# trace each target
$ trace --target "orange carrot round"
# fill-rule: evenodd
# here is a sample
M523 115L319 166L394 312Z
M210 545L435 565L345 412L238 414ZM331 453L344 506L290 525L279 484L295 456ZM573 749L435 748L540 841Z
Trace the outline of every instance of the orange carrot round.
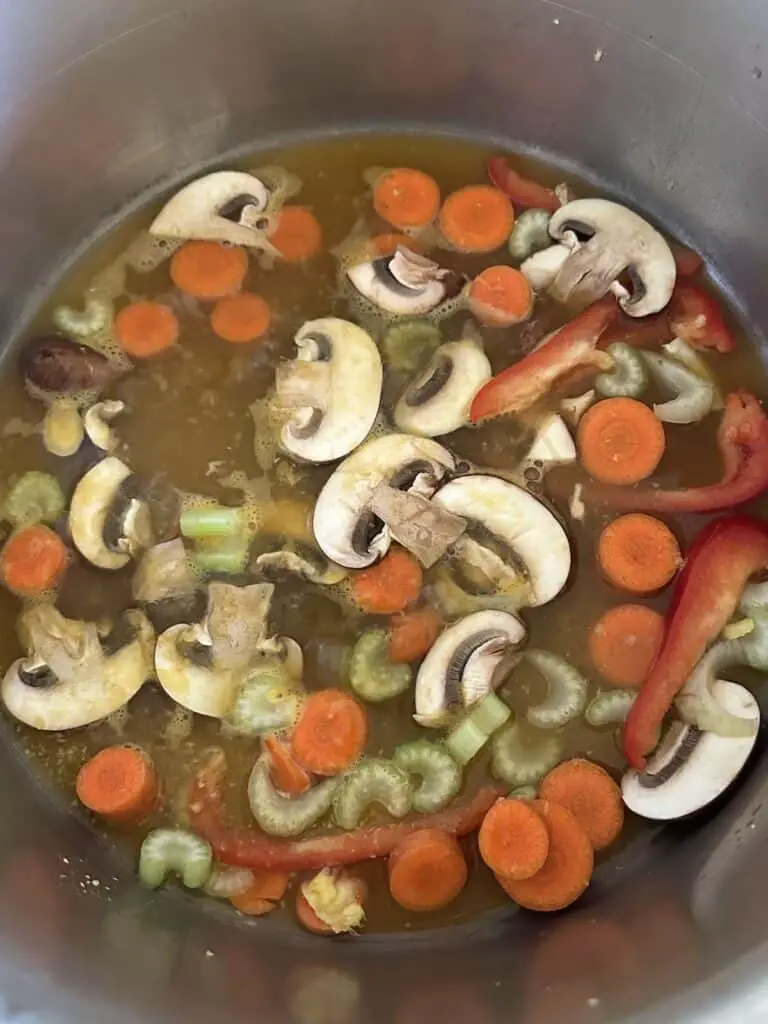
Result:
M436 181L428 175L418 170L407 168L396 168L386 172L376 181L373 191L374 208L380 217L401 230L422 228L431 222L437 214L440 206L440 191Z
M40 595L57 583L67 566L69 559L68 550L58 535L50 528L42 524L35 524L20 529L11 535L0 552L0 576L7 587L19 596L30 597Z
M261 916L274 910L277 904L284 896L290 882L291 874L284 872L273 871L257 874L251 886L243 892L230 897L230 902L238 911L249 916Z
M597 552L598 564L607 581L621 589L638 594L648 594L661 589L669 583L682 564L682 556L676 539L670 530L662 521L644 513L631 513L618 518L603 530L599 539Z
M641 604L622 604L607 611L598 621L590 632L589 648L592 661L605 680L614 685L624 687L636 687L641 685L647 677L660 650L664 634L664 619L658 612Z
M394 662L411 662L423 657L435 642L440 631L441 621L439 613L433 607L426 607L410 612L405 612L395 615L390 619L389 630L389 657Z
M231 343L246 343L257 339L266 333L271 323L271 310L269 304L261 296L248 292L238 294L220 299L215 306L210 319L211 327L220 338Z
M604 849L613 843L621 833L624 820L624 813L621 792L617 784L603 768L587 760L577 758L562 763L551 770L541 783L539 792L542 800L552 802L568 809L576 819L596 851Z
M133 357L139 359L149 358L171 347L177 342L179 335L179 325L177 317L169 307L163 304L149 300L141 300L130 303L117 314L114 325L116 337L123 350Z
M582 465L593 478L604 483L627 485L637 483L652 474L658 465L664 452L666 443L663 426L650 409L635 399L621 397L602 400L585 413L578 425L578 439Z
M423 246L418 243L418 241L404 234L396 233L384 233L378 235L373 238L372 243L373 249L376 256L386 256L391 255L396 251L399 246L403 246L418 254L423 254Z
M248 270L248 256L244 248L227 246L215 241L196 240L185 243L174 255L171 261L170 272L173 282L182 291L204 301L214 301L239 292Z
M549 847L549 836L543 820L530 804L522 800L509 798L499 800L488 812L479 831L478 841L481 858L493 872L511 880L519 880L533 877L544 865L547 859Z
M419 596L423 583L423 573L419 562L403 548L393 547L381 561L374 565L357 573L352 580L352 588L353 598L363 611L373 614L393 614L401 611Z
M439 224L443 236L448 243L461 252L485 253L495 250L506 242L513 228L515 219L514 210L508 198L499 190L491 186L478 185L465 187L454 192L447 197L440 211Z
M533 293L529 282L521 272L507 265L487 267L470 284L467 291L467 299L470 310L481 323L493 327L507 327L527 319L530 315L533 305Z
M302 262L309 259L318 253L322 246L322 228L316 216L306 207L298 206L286 206L278 215L276 223L268 238L284 259L290 262Z
M291 796L297 796L309 789L311 784L310 775L295 760L289 751L283 745L273 733L264 737L264 746L269 753L272 761L271 772L272 781L281 792Z
M467 864L461 848L453 835L436 829L426 829L414 833L395 848L390 855L388 863L389 885L392 896L397 903L406 909L416 912L434 911L450 904L464 888L468 875Z
M361 756L367 739L368 725L365 710L351 697L339 689L326 689L312 693L304 703L291 738L292 753L297 762L308 771L321 775L335 775L346 769Z
M539 872L529 879L513 880L496 875L498 882L510 897L524 908L544 912L561 910L575 902L588 887L594 868L594 851L588 836L573 814L567 808L547 800L538 799L532 802L532 806L545 822L549 838L549 850L546 862Z
M76 792L79 800L92 812L116 823L132 823L140 820L152 811L157 803L158 786L156 773L150 758L135 746L118 745L103 749L88 761L79 771L76 780Z

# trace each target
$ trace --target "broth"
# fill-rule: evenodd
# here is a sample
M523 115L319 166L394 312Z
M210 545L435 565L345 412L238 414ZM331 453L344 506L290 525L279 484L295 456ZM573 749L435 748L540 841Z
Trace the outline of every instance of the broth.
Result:
M305 321L326 315L349 316L349 307L338 291L338 264L332 252L350 235L370 196L362 175L370 167L418 167L438 180L443 195L466 184L485 181L486 148L454 139L388 136L340 138L269 152L243 162L242 169L269 164L284 167L302 181L298 202L313 209L323 228L323 253L305 264L278 263L267 271L252 259L245 287L265 297L274 313L267 337L244 345L227 345L211 332L205 304L178 300L165 263L149 274L128 273L129 293L171 302L182 320L182 342L167 353L138 363L104 393L125 401L128 411L114 423L123 445L117 453L143 478L163 471L178 489L235 505L245 497L262 521L257 546L264 534L263 509L273 501L311 506L331 468L299 465L273 450L254 452L254 424L248 407L269 394L275 365L290 354L293 336ZM104 722L67 733L39 733L9 719L9 725L32 765L74 807L74 777L86 759L111 742L136 743L151 754L162 782L163 800L149 825L183 823L183 796L192 763L210 746L223 744L227 751L230 815L244 824L251 818L243 793L259 741L221 734L218 721L182 712L151 682L119 713ZM600 682L587 651L588 630L605 610L623 599L596 571L595 539L612 516L589 509L583 523L569 517L566 501L557 505L572 543L574 564L567 589L549 605L524 611L531 645L553 651L568 659L590 679L590 697ZM342 593L288 578L279 580L271 613L271 632L292 637L304 647L306 689L340 685L325 663L326 649L350 646L370 622ZM68 497L87 464L82 455L60 460L44 452L38 428L43 407L25 392L10 362L0 378L0 451L4 481L35 467L56 474ZM478 855L474 840L465 840L471 879L459 898L439 914L413 915L396 906L387 892L385 863L375 860L356 869L369 882L368 931L398 931L464 921L506 900ZM131 568L105 574L77 557L67 572L57 605L66 616L94 621L115 615L131 604ZM62 303L78 308L89 282L152 220L159 203L128 221L94 247L53 291L28 333L50 332L52 311ZM715 442L716 416L701 424L670 428L661 484L689 486L720 477L720 461ZM519 459L519 439L504 419L473 430L464 429L438 440L462 458L495 471L509 471ZM569 318L563 308L542 300L529 321L510 329L479 329L495 373L529 350L539 338ZM366 752L386 756L399 743L425 734L411 719L411 691L393 701L367 707L371 729ZM747 380L760 399L768 396L765 372L748 340L742 337L734 354L710 358L724 392ZM564 756L585 756L618 771L625 767L612 730L590 730L581 718L566 727ZM5 590L0 590L0 660L5 668L20 654L14 628L20 602ZM518 714L542 697L542 681L522 667L502 692ZM489 263L489 258L440 253L441 263L471 276ZM439 325L445 340L458 340L469 313L463 310ZM703 525L703 517L682 516L673 521L678 538L685 541ZM561 178L556 170L523 160L519 165L538 180L553 185ZM383 409L389 408L402 383L385 370ZM139 844L148 827L133 832L111 831L115 843ZM466 778L469 792L487 772L487 762L482 756ZM643 602L664 612L670 588ZM591 192L582 182L569 181L580 196Z

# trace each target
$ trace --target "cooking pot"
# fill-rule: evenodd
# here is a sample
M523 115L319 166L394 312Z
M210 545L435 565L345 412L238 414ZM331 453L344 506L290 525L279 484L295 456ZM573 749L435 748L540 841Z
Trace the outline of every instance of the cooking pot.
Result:
M768 220L768 62L768 10L762 0L569 0L386 0L22 0L0 10L0 226L0 324L5 352L45 291L93 235L151 193L240 150L315 134L369 128L444 131L490 139L550 158L648 212L702 252L764 349L768 309L763 232ZM391 937L322 941L268 921L244 921L175 889L150 896L134 883L131 858L93 835L36 783L7 734L0 765L0 1020L19 1022L235 1022L451 1024L715 1021L768 1021L768 902L763 889L768 849L767 785L759 757L737 794L710 819L632 839L599 870L587 898L565 915L536 917L506 909L466 927Z

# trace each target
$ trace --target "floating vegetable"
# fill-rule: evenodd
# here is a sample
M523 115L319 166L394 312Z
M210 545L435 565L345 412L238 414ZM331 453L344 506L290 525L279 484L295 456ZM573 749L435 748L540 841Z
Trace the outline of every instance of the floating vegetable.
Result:
M489 693L485 698L475 705L472 709L447 736L445 742L446 748L458 765L465 766L481 751L493 734L507 722L512 713L505 703L493 693Z
M722 312L715 298L696 285L687 282L678 284L675 290L669 310L669 323L673 336L680 338L699 349L714 349L719 352L726 353L732 351L735 346L735 338L727 325Z
M66 505L64 494L56 478L50 474L33 470L25 473L16 481L5 498L2 508L3 516L16 526L45 522L52 523L62 514Z
M546 650L528 649L524 655L524 660L535 668L544 678L548 686L547 698L540 704L527 709L526 716L530 723L540 729L555 729L560 728L581 714L586 704L588 684L584 676L562 657Z
M324 868L312 879L301 884L297 899L297 915L302 925L310 931L320 934L340 934L357 930L363 924L365 917L363 905L365 894L365 884L359 879L350 877L343 873Z
M607 346L606 351L615 364L611 371L598 374L595 380L595 390L604 397L626 397L637 398L642 395L648 385L648 376L643 363L643 358L629 345L618 342Z
M462 783L462 772L453 757L443 745L425 740L417 740L398 746L393 755L393 762L407 774L420 776L421 781L413 793L413 808L420 813L433 813L444 808L460 791Z
M177 318L170 306L149 300L135 300L120 310L115 319L115 334L121 347L127 354L136 359L148 359L174 346L179 338L180 326Z
M358 294L379 310L389 315L419 317L434 311L446 300L460 293L463 282L459 275L422 256L403 246L399 246L391 256L384 256L371 261L358 264L347 271L347 278Z
M526 320L531 316L534 300L532 288L525 276L519 271L507 265L499 265L486 268L470 282L466 291L467 303L472 313L482 324L492 327L508 327Z
M597 729L613 726L618 726L624 723L637 696L637 689L613 689L606 691L600 691L588 704L585 713L585 719L589 725Z
M441 617L435 609L427 606L413 611L396 614L390 620L388 635L389 660L399 664L408 663L421 659L433 645L439 635L441 626Z
M261 736L287 728L293 724L297 716L301 696L292 686L285 673L270 668L253 673L237 690L232 705L226 713L225 720L229 728L240 735Z
M306 792L311 786L311 775L297 763L288 749L283 745L275 734L271 733L264 737L263 745L270 758L270 773L272 780L279 791L284 794L291 797L298 796Z
M351 830L357 827L368 809L374 804L380 804L393 818L402 818L413 806L413 792L407 774L392 762L379 758L369 758L362 761L344 777L334 799L334 819L342 829Z
M75 454L79 449L84 437L84 427L78 407L74 400L63 398L57 398L50 404L45 416L42 429L44 447L49 453L58 457L65 458Z
M662 404L654 404L653 409L655 415L663 422L686 424L698 422L711 412L715 402L716 392L711 381L703 378L682 363L653 352L643 352L642 356L655 381L672 390L676 397Z
M285 206L275 217L268 235L269 241L282 259L292 263L302 263L316 255L321 250L323 239L322 228L317 218L308 208L300 206Z
M51 335L32 338L24 344L19 357L19 369L26 385L33 395L64 396L78 397L84 393L101 391L118 376L125 371L126 367L109 359L102 353L93 348L59 335Z
M602 615L590 632L589 639L590 656L595 666L604 678L615 686L637 687L645 680L660 650L664 634L664 619L658 612L642 604L621 604L610 609Z
M52 318L56 328L64 334L72 337L86 339L103 331L108 327L112 316L112 308L111 303L93 296L86 297L83 311L78 311L64 305L56 307L53 312Z
M371 630L362 634L352 649L349 664L349 677L351 686L362 700L373 703L389 700L403 693L409 688L412 677L412 671L407 665L394 663L389 657L389 640L385 630Z
M292 752L297 761L306 769L319 775L337 775L356 762L362 753L367 738L368 728L367 716L360 704L341 690L326 689L312 693L303 704L300 716L292 734Z
M417 559L401 548L393 547L378 563L361 571L352 578L352 594L357 605L369 614L393 614L401 611L419 597L423 582L423 574Z
M202 505L184 509L181 514L179 527L183 536L196 540L222 537L227 538L239 537L244 533L246 526L246 520L244 509L227 507L216 505Z
M539 795L542 800L553 802L570 810L589 838L595 851L604 850L618 838L623 828L624 814L621 791L611 776L601 766L582 758L576 758L561 763L548 773L540 784Z
M408 386L396 404L393 415L396 426L404 432L430 437L451 433L469 423L469 407L476 393L491 376L490 364L481 346L472 339L442 344L434 353L428 365Z
M91 442L98 448L106 452L111 452L118 447L119 440L110 423L125 410L125 404L120 400L105 400L94 404L88 408L83 417L83 424L86 434Z
M326 779L299 796L283 796L274 786L270 778L271 760L269 754L262 754L256 761L250 775L248 785L248 797L250 808L259 827L269 835L284 837L296 836L306 831L329 811L336 795L339 784L337 779Z
M599 538L597 552L598 564L605 578L616 587L637 594L649 594L662 589L673 579L683 562L679 545L673 533L662 521L644 513L633 513L619 517L605 527Z
M76 781L76 794L81 803L94 813L114 823L137 823L155 808L158 800L158 779L151 760L141 749L128 745L120 745L102 749L80 768Z
M112 455L100 461L81 478L72 496L69 514L69 526L75 546L89 562L101 569L117 570L127 565L133 555L153 544L153 528L148 505L141 493L141 489L128 466Z
M495 186L506 194L516 206L533 207L539 207L551 214L560 208L561 204L555 192L535 181L519 174L509 163L507 158L501 154L488 160L487 167L488 175Z
M174 284L182 291L201 301L216 301L240 291L248 270L248 256L245 249L222 245L219 241L188 241L175 252L171 260L170 273Z
M388 865L389 890L393 898L399 905L412 912L428 912L440 909L450 904L462 892L468 877L468 866L462 850L454 836L434 829L417 831L409 836L390 853Z
M436 217L440 207L440 191L436 181L424 172L410 168L396 168L384 172L376 180L373 187L373 204L376 211L382 218L400 230L411 230L425 227Z
M664 430L660 422L646 406L631 398L610 398L596 404L585 413L578 425L578 442L582 465L593 478L604 483L626 486L643 480L654 472L662 458L666 445Z
M444 201L439 214L439 227L445 241L459 252L470 253L485 253L494 251L506 242L513 228L515 216L514 209L505 194L499 189L485 185L463 187L450 194Z
M511 880L519 880L533 877L544 867L549 851L549 836L543 820L532 806L517 799L507 799L498 800L487 814L478 833L478 847L483 861L493 872Z
M221 899L230 899L246 892L252 885L256 877L251 870L243 868L234 868L223 865L214 865L207 881L204 886L205 895Z
M551 245L551 240L548 228L551 214L548 210L537 208L530 208L522 212L518 217L509 238L508 248L513 259L520 263L535 253L545 249Z
M164 883L169 873L173 872L179 876L185 887L193 889L202 888L208 879L212 869L213 855L209 843L190 832L182 829L162 829L154 829L143 841L139 857L139 876L142 883L151 888L157 888Z
M492 773L511 787L535 784L553 767L560 761L563 751L562 738L555 732L530 729L524 733L517 721L513 720L494 736L492 747Z

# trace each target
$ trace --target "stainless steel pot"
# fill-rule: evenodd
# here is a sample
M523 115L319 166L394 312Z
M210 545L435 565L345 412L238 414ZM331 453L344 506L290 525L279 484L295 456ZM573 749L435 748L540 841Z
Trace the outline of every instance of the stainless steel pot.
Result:
M288 136L370 126L427 128L496 138L565 162L658 217L705 253L765 347L768 300L763 234L768 218L768 63L768 10L760 0L572 0L569 4L538 0L387 0L25 0L0 6L0 226L0 329L7 342L82 240L151 190L236 150ZM131 867L50 802L12 756L0 753L0 962L1 1020L30 1022L239 1021L351 1024L380 1021L416 1024L442 1018L455 1024L697 1021L768 1021L768 901L763 890L768 839L765 778L759 764L733 799L712 819L632 844L599 871L590 896L566 916L539 918L508 913L468 928L383 941L323 942L281 931L269 922L232 923L232 916L173 891L150 897L133 884Z

